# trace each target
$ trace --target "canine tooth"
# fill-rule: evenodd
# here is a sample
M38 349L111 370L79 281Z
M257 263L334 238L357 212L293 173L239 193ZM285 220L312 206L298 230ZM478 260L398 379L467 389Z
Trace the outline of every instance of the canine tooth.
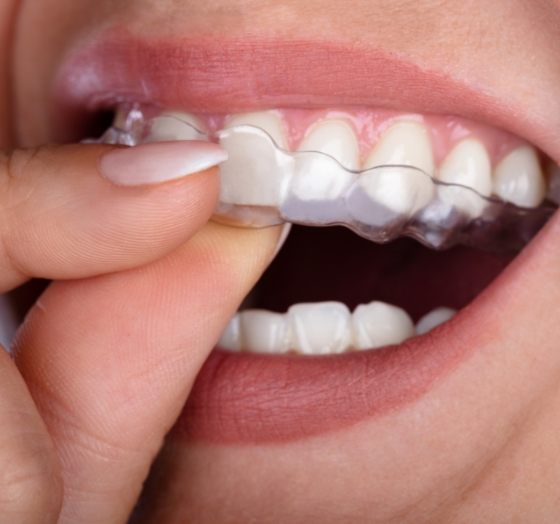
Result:
M354 349L371 349L399 343L414 335L415 331L414 325L409 315L401 308L381 302L376 301L366 305L361 305L356 308L352 315L352 324L354 339Z
M262 112L242 115L236 115L228 120L226 128L219 133L220 143L229 153L229 160L220 165L221 185L220 202L226 204L250 205L279 207L284 199L288 188L289 178L285 173L286 165L278 161L276 148L271 145L269 137L260 132L249 129L230 129L235 126L246 125L257 126L270 135L281 147L285 146L286 138L282 122L274 112Z
M538 207L544 199L546 191L545 182L538 157L534 147L524 146L514 150L501 160L494 172L494 193L504 200L522 207Z
M287 311L292 335L292 348L299 352L306 354L329 354L342 352L350 347L352 338L350 326L351 313L345 305L337 302L325 302L321 303L296 304Z
M466 138L456 145L441 164L438 178L444 183L466 186L475 190L480 195L467 191L460 187L452 187L443 185L438 188L440 198L448 204L462 211L472 218L480 216L486 206L486 202L478 195L489 197L492 192L492 180L490 159L486 149L480 141L472 138Z
M221 348L226 349L233 351L239 351L241 348L241 346L240 315L236 314L229 322L223 332L221 336L217 345Z
M182 140L199 140L205 138L204 131L204 124L192 114L179 112L165 112L151 120L149 131L144 141L145 142L171 141Z
M456 314L456 310L444 307L440 307L433 310L422 317L416 324L416 331L418 335L425 334L441 324L451 319Z
M290 349L290 338L289 325L286 315L263 310L247 310L240 313L241 334L242 348L247 351L251 352L266 353L284 353Z
M374 226L383 226L398 218L408 218L427 205L434 196L433 182L430 177L434 169L432 149L427 130L423 125L412 122L401 122L394 125L386 131L364 164L363 169L377 168L363 173L348 198L348 205L355 219L363 223ZM409 166L422 170L423 172L417 170L398 166Z
M431 141L428 130L424 125L414 122L398 122L390 127L382 136L380 140L368 157L364 165L364 169L386 165L408 165L418 168L431 175L434 173L434 161Z

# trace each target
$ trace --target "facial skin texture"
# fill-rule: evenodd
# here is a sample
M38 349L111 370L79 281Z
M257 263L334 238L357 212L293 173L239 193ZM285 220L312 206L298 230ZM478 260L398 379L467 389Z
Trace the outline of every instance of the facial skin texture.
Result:
M395 413L361 423L341 431L296 442L258 446L237 446L188 442L171 434L149 481L139 518L143 522L238 523L334 523L361 522L384 523L559 522L558 488L560 484L560 364L560 265L559 221L557 217L514 266L508 290L502 294L503 311L482 306L480 314L496 327L484 346L420 400ZM264 36L286 39L323 40L398 54L425 68L437 70L467 82L515 107L522 120L530 120L539 144L558 163L560 158L560 2L543 0L466 0L353 0L351 10L347 0L236 1L99 0L29 0L20 7L13 57L13 124L19 144L34 145L53 138L51 88L58 66L67 50L103 26L119 24L148 39L163 35L240 38Z

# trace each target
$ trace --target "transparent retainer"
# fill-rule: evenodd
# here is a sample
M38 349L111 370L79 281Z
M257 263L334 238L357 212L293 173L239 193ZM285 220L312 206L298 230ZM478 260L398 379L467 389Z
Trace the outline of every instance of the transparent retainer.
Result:
M229 153L229 159L220 166L221 187L220 200L214 216L215 221L243 227L265 227L287 223L314 226L345 226L359 235L376 243L385 243L403 236L411 237L433 249L444 249L460 244L502 253L517 252L536 234L556 210L560 199L560 173L551 178L549 195L543 204L535 208L522 208L493 197L486 197L466 186L444 183L415 167L399 165L385 165L357 172L347 169L331 156L317 151L288 151L279 147L265 130L251 125L239 125L208 134L174 114L133 106L119 111L112 125L97 142L132 146L158 140L197 140L218 141ZM243 147L238 147L239 139L243 139Z

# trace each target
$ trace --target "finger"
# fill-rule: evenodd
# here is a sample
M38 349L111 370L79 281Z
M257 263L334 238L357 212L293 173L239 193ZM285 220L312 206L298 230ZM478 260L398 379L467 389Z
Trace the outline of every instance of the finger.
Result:
M57 279L80 278L134 267L156 259L178 247L208 220L216 204L218 185L215 169L196 174L225 160L224 151L215 144L194 141L150 144L133 148L117 148L112 146L74 145L13 152L0 158L0 292L15 287L30 277Z
M274 251L281 230L243 230L210 224L179 251L151 265L123 273L74 282L56 283L50 287L29 315L17 343L17 362L45 419L62 457L65 498L62 522L98 523L124 522L139 493L152 461L185 402L195 377L227 322L266 266Z
M62 503L62 486L59 466L53 443L22 378L10 357L0 346L0 434L0 509L1 521L15 524L56 523Z

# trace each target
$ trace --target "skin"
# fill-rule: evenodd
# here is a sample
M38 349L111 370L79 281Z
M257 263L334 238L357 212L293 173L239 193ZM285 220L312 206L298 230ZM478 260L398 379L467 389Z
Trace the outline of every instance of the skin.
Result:
M285 444L235 446L186 441L172 432L148 481L138 518L140 522L384 523L557 522L560 516L558 500L560 442L560 356L556 342L560 336L560 245L553 240L560 232L560 220L555 218L535 243L514 263L499 296L500 312L488 297L481 297L476 320L493 324L493 336L481 341L474 355L421 399L399 411L329 434ZM17 370L5 354L0 361L0 424L11 431L0 442L0 463L11 467L0 479L0 493L15 493L1 501L17 522L84 522L125 522L153 460L188 395L194 377L220 333L220 329L265 268L276 245L277 231L240 231L209 224L187 242L207 219L213 200L211 181L198 181L202 208L181 220L183 235L169 235L155 261L134 254L148 245L130 242L127 267L93 268L90 279L54 283L30 313L17 343ZM420 65L453 74L518 107L539 131L540 144L555 161L560 163L560 61L560 2L549 0L450 1L356 0L350 11L343 0L183 2L160 1L49 0L21 3L17 26L8 22L15 5L5 1L1 8L3 39L14 31L14 43L0 64L13 65L13 85L0 84L1 108L14 107L11 118L3 119L0 134L7 148L11 139L20 145L35 146L51 140L49 87L64 49L98 23L122 21L141 34L243 35L251 33L312 40L328 33L331 40L404 54ZM82 150L62 151L60 162L87 174L94 164ZM22 255L15 267L31 263L23 276L35 276L43 266ZM25 219L50 195L47 186L23 213ZM68 279L75 264L69 247L66 268L53 276ZM8 290L21 282L21 275L3 285ZM148 191L179 191L174 185ZM45 173L40 162L32 173ZM41 179L30 175L32 188ZM65 222L62 214L51 229Z

